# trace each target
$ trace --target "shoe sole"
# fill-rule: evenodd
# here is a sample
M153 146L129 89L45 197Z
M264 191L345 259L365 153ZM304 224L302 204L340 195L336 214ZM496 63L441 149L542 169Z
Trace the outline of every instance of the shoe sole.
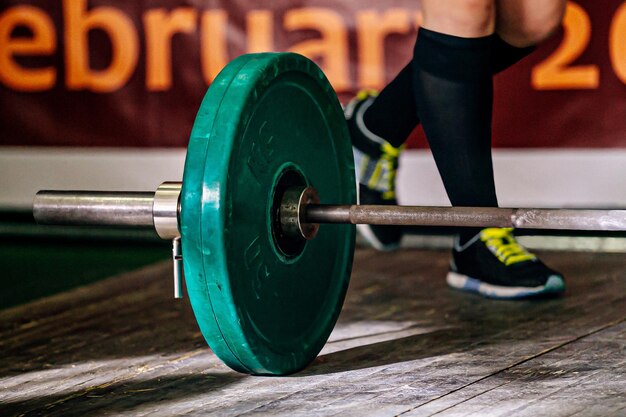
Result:
M487 298L500 299L520 299L537 297L549 295L558 295L563 293L565 289L563 278L557 275L551 275L548 279L545 285L534 287L508 287L495 285L483 282L477 279L465 275L450 271L447 275L446 280L450 287L463 291L477 293Z

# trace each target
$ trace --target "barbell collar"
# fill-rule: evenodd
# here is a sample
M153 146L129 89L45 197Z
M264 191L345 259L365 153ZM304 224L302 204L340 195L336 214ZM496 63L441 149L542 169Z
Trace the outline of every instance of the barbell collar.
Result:
M309 186L295 186L287 189L284 193L279 210L280 227L285 234L294 237L301 237L307 240L313 239L317 234L319 230L319 223L305 222L305 211L308 206L320 203L319 196L314 188Z
M160 238L167 240L174 239L180 237L179 217L180 209L180 195L182 187L182 182L164 182L158 188L154 194L152 213L153 216L154 228Z

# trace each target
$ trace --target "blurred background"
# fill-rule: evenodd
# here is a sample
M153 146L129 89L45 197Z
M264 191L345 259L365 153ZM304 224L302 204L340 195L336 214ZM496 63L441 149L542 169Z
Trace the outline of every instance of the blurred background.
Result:
M225 64L242 53L265 51L295 51L314 59L325 72L344 103L361 88L382 88L410 59L421 17L419 0L277 0L270 2L235 0L153 0L149 1L83 0L1 0L0 5L0 249L1 308L169 257L169 245L144 232L104 229L47 228L34 226L30 212L33 195L41 189L154 190L162 181L181 181L187 140L198 107L208 86ZM495 78L494 160L499 199L502 206L577 207L626 207L626 2L619 0L569 2L562 29L528 58ZM398 183L400 204L449 205L421 129L417 128L401 161Z

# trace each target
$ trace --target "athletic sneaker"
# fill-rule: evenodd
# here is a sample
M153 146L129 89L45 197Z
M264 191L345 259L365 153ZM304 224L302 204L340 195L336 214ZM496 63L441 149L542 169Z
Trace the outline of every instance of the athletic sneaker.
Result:
M544 296L553 296L563 293L565 289L564 279L562 275L543 264L534 254L530 253L516 241L511 228L486 228L462 246L455 244L449 272L447 276L447 282L451 287L466 291L475 292L490 298L509 299L517 299Z
M396 148L380 137L368 130L363 121L363 115L373 102L377 94L374 90L363 90L345 107L345 114L352 142L358 186L358 203L367 205L371 204L378 205L384 204L397 205L395 190L395 181L401 148ZM402 235L403 227L397 226L356 225L358 232L376 249L386 251L396 249L399 245Z

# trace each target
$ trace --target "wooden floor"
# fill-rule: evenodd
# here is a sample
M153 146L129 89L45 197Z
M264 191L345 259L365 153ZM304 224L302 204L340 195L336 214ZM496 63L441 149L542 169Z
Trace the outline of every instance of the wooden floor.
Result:
M447 289L444 280L448 259L447 251L405 250L390 254L358 250L349 293L340 321L321 355L307 370L289 377L251 377L229 370L210 352L199 332L187 301L172 300L170 265L163 263L18 308L0 312L0 414L77 416L92 415L248 415L255 414L296 416L337 415L345 416L490 415L515 416L626 416L626 254L545 252L543 260L568 276L567 296L554 300L515 302L490 301Z

